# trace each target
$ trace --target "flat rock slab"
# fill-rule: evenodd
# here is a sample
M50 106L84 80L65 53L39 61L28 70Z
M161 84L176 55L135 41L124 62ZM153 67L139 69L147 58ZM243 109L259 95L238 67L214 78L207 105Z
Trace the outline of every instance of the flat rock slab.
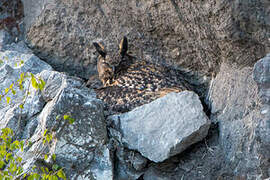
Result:
M210 125L210 121L205 114L203 110L203 107L199 99L198 95L190 91L185 91L178 93L171 93L148 104L139 107L129 112L119 115L110 116L109 118L119 130L123 136L119 140L123 142L126 147L139 151L142 155L155 162L161 162L183 151L191 145L203 139L207 135Z

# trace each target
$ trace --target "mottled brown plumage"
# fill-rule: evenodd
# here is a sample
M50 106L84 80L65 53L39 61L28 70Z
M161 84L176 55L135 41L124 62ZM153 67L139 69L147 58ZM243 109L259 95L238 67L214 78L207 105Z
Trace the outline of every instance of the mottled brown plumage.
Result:
M180 72L161 65L151 63L143 60L139 60L127 54L127 40L125 36L119 45L120 49L119 53L112 56L107 53L102 46L97 46L98 43L94 43L95 46L100 55L98 61L98 69L99 77L103 84L103 87L95 89L98 98L104 101L108 110L119 112L126 112L136 107L150 102L171 92L179 92L185 90L191 89L189 84L183 79L183 75ZM106 71L112 72L107 74Z

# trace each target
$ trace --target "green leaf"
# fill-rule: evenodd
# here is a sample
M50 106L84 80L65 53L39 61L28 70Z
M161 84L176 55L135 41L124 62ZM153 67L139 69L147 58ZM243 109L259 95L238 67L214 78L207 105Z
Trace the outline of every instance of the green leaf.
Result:
M6 88L5 90L5 94L7 94L9 90L9 88Z
M52 168L55 172L56 171L59 169L59 166L56 164L53 164Z
M4 171L4 175L8 176L8 171Z
M15 144L11 144L10 146L10 150L13 150L11 151L16 150L16 145Z
M24 73L23 71L20 75L20 79L24 79Z
M17 165L16 164L12 162L11 164L10 162L10 165L8 169L9 169L9 173L10 171L13 175L17 170Z
M17 175L23 174L23 168L20 166L19 166L17 171Z
M6 161L10 161L8 160L13 159L13 157L11 153L8 153L6 156Z
M64 120L68 120L70 124L73 124L75 120L75 119L70 117L70 115L65 115L63 116Z
M40 176L42 176L42 180L46 180L46 173L44 173Z
M22 152L24 148L24 141L20 141L20 148Z
M28 141L28 146L32 146L33 144L33 142L32 141Z
M19 88L22 92L23 88L22 83L19 83Z
M20 62L20 65L24 64L24 61L22 59Z
M21 157L17 157L16 160L17 162L21 163L22 162L22 158Z
M66 120L71 116L67 115L65 115L63 116L64 120Z
M18 149L20 145L20 142L17 140L16 140L13 142L14 146L15 144Z
M49 169L47 168L45 168L47 174L48 172L49 174Z
M44 167L42 167L40 168L43 173L45 173L45 171Z
M6 99L8 105L10 102L10 100L11 98L7 96Z
M52 175L52 180L58 180L58 177L56 175Z
M13 89L11 89L13 95L17 94L15 93L17 92Z
M4 167L5 163L3 160L0 160L0 169L2 169Z
M47 142L49 143L52 139L52 135L51 134L47 134L46 137Z
M43 81L40 77L39 79L40 83L39 84L39 89L42 90L44 89L45 85L45 81Z
M60 115L57 115L56 118L57 121L60 117Z
M74 123L75 119L71 118L69 118L69 123L72 124Z
M27 177L27 180L35 180L34 177L34 175L31 175Z
M44 160L47 160L48 159L48 155L46 153L44 156Z
M54 154L53 153L52 158L55 162L56 160L56 155Z
M32 86L36 89L38 89L38 84L33 74L31 72L31 82Z
M46 128L43 134L43 136L46 136L48 130Z
M36 180L40 179L40 175L36 173L34 173L33 176L35 180Z
M10 128L6 128L8 132L8 136L9 135L13 136L13 130Z
M22 110L24 108L24 104L20 104L19 106Z
M65 174L61 168L57 173L57 175L58 177L63 179L66 180L66 178Z
M12 89L14 84L12 83L9 88L10 89Z

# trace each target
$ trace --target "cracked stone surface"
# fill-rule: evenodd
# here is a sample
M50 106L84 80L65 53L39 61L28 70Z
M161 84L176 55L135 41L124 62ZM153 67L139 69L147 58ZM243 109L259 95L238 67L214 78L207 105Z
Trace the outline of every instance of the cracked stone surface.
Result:
M56 161L60 166L65 168L67 176L72 179L112 179L112 164L109 151L106 145L107 137L105 121L103 111L103 105L101 101L95 98L95 96L91 90L82 86L83 84L81 80L67 76L57 72L51 71L44 71L39 75L45 80L46 85L42 94L47 102L43 109L37 117L38 124L34 134L30 140L39 144L43 141L39 140L46 129L53 129L56 139L53 140L53 144L49 149L51 154L56 154ZM63 119L63 115L69 115L76 121L72 124L69 124L68 121ZM35 146L25 153L28 158L32 151L36 151Z
M150 61L168 64L180 68L186 68L193 71L197 71L205 75L210 75L217 72L222 61L236 62L240 66L253 66L256 61L264 56L270 49L269 35L270 20L269 0L240 0L236 1L224 0L216 2L212 0L198 1L155 0L129 1L122 0L118 1L108 0L93 1L83 0L79 2L71 1L40 0L36 3L30 3L34 0L23 0L26 14L25 21L27 25L27 40L37 55L51 64L56 69L87 78L95 72L96 60L97 56L93 55L94 49L92 41L102 41L109 46L105 49L119 49L113 45L126 35L131 42L130 51L139 58L143 58ZM29 8L34 12L28 13Z
M108 180L113 178L113 172L110 152L106 145L107 141L107 134L102 102L96 98L93 91L83 86L83 81L78 78L69 76L52 70L51 66L41 60L37 57L26 50L17 51L13 50L0 51L0 59L2 60L0 66L0 89L2 94L5 93L5 88L9 87L13 82L16 93L8 92L1 102L0 107L0 128L9 127L14 130L16 137L20 139L26 139L34 143L29 149L26 149L21 156L23 158L25 170L40 162L44 157L44 153L49 153L49 155L56 154L56 163L60 166L64 168L67 176L72 179L101 179ZM30 72L34 74L36 78L42 78L45 82L45 88L41 91L32 87L30 78L26 77L23 84L24 90L19 90L17 81L20 77L21 73L25 73ZM46 129L54 135L52 142L49 146L43 145L43 135ZM69 115L76 121L71 125L69 121L64 119L64 115ZM27 94L23 110L19 106L23 100L25 94ZM11 45L14 49L19 49L24 46ZM12 97L10 101L7 105L6 96Z
M10 50L0 51L0 91L2 95L5 94L5 90L13 84L13 90L15 91L15 95L10 89L6 95L0 102L0 117L1 121L0 126L1 128L8 127L12 128L13 130L17 130L18 136L22 135L24 127L23 126L27 123L27 119L32 117L36 114L41 111L45 103L41 96L41 93L37 91L31 86L29 86L30 78L25 78L25 82L22 84L25 90L21 91L16 80L20 80L21 73L25 73L30 72L36 75L44 70L52 70L52 67L46 63L42 61L24 47L18 45L16 48L20 51ZM27 98L24 105L24 109L19 108L19 106L23 101L25 95L26 97L26 90L29 90L30 93ZM7 102L7 97L11 98L8 104ZM21 118L21 123L17 120Z
M213 81L211 86L209 99L211 107L211 120L219 124L219 129L220 143L224 153L228 165L234 170L234 174L237 175L242 176L248 179L253 179L259 176L266 178L269 177L269 164L267 161L270 157L268 152L269 146L269 133L265 133L270 130L268 127L269 115L262 113L267 101L262 99L266 99L269 88L268 84L269 64L269 56L267 56L255 64L254 70L250 67L240 69L234 65L223 64L219 73Z

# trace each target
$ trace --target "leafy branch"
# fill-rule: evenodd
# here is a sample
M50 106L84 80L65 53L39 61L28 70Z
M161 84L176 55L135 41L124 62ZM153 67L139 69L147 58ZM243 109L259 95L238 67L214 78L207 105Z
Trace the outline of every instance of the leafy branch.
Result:
M43 179L44 180L51 180L66 179L64 169L60 167L55 163L51 165L51 168L45 167L38 167L34 166L30 169L26 171L23 171L22 158L16 154L20 151L23 152L25 148L31 146L33 143L26 141L20 141L16 140L13 130L9 128L2 128L0 136L0 180L22 179L21 178L29 180ZM45 83L40 77L36 78L34 74L30 73L24 73L22 72L19 79L15 82L14 82L7 88L2 92L0 92L0 101L6 97L6 103L11 105L11 98L9 95L10 91L14 95L16 95L16 92L13 86L17 86L20 90L24 92L23 100L19 106L21 115L28 97L30 93L30 84L34 89L42 91L45 87ZM50 130L46 130L43 134L43 145L47 145L49 146L53 138L53 133L52 129ZM63 118L64 120L68 120L69 123L73 123L75 120L68 115L64 115ZM45 154L43 158L44 162L48 159L49 155ZM56 161L56 156L54 153L51 157L54 162ZM24 84L28 79L28 84L26 89L24 88ZM21 116L19 116L18 123L18 127L20 127ZM37 169L41 170L41 174L37 174ZM20 66L21 64L24 62L20 62Z

